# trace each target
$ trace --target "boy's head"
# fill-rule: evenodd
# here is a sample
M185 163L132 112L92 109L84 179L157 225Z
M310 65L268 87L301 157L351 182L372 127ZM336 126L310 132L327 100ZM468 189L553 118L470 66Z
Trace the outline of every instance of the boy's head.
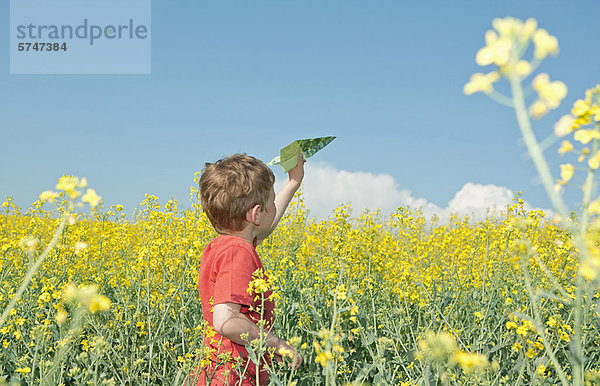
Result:
M273 172L261 161L251 156L243 154L234 154L214 162L205 164L205 170L202 174L199 183L202 207L216 231L220 233L228 231L239 231L243 229L245 224L247 211L256 205L266 208L267 202L272 191L275 178Z

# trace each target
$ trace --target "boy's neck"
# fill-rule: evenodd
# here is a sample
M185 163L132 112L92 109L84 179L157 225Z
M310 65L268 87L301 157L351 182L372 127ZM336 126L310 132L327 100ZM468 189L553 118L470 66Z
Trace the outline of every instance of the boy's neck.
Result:
M253 231L254 226L252 224L248 224L245 228L240 231L229 231L220 233L221 235L225 235L234 236L244 239L247 242L254 247L257 245L253 241L257 239L257 235L255 235Z

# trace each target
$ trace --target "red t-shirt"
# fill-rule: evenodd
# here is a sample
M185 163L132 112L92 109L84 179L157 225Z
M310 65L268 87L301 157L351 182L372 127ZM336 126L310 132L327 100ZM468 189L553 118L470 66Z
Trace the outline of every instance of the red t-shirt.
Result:
M260 299L254 300L256 295L247 292L248 285L253 280L252 275L256 270L263 267L260 259L255 249L256 245L256 238L253 246L239 236L221 235L210 242L204 250L201 260L198 286L202 308L203 318L214 328L212 309L214 305L222 303L235 303L241 305L241 312L256 324L261 314L249 308L256 309L260 307ZM202 373L196 385L207 385L206 372L214 374L210 385L238 384L239 378L232 368L232 364L228 363L215 369L217 353L230 352L233 358L241 356L249 363L242 385L255 385L256 366L248 358L248 353L245 347L237 344L215 332L214 337L206 337L205 344L216 350L211 358L213 365ZM272 328L274 302L265 300L263 317L266 322L266 330ZM266 385L269 375L267 371L261 368L260 373L260 385ZM226 383L222 372L231 370ZM271 295L271 291L265 292L265 299Z

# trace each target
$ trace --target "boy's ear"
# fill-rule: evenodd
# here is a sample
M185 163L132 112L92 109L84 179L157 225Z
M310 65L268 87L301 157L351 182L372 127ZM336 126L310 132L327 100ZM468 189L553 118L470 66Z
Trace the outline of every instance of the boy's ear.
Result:
M255 225L255 226L259 226L261 222L261 205L257 204L247 211L246 217L246 221Z

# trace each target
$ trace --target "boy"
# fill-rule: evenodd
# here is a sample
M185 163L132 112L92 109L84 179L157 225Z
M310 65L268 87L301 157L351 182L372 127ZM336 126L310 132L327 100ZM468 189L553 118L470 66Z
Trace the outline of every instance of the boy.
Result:
M254 301L255 295L246 292L253 273L263 266L255 249L258 244L272 233L301 183L304 175L303 165L305 161L300 153L295 167L289 171L289 181L275 197L273 172L260 160L243 154L235 154L211 164L207 163L199 182L202 207L214 228L220 235L209 243L204 250L200 265L199 286L203 317L216 332L215 336L209 337L205 343L215 350L211 357L211 365L200 374L197 384L206 385L210 377L210 385L255 385L257 366L248 359L248 353L244 346L249 341L258 338L259 330L257 325L260 315L256 310L260 305L260 300ZM298 368L303 360L285 341L272 333L273 313L273 301L265 301L263 312L268 347L275 348L276 360L280 349L289 350L293 353L292 367ZM217 359L217 354L229 352L232 358L242 357L242 364L247 369L241 380L230 364ZM261 366L259 371L260 385L267 385L269 373ZM241 338L241 334L248 334L246 340Z

